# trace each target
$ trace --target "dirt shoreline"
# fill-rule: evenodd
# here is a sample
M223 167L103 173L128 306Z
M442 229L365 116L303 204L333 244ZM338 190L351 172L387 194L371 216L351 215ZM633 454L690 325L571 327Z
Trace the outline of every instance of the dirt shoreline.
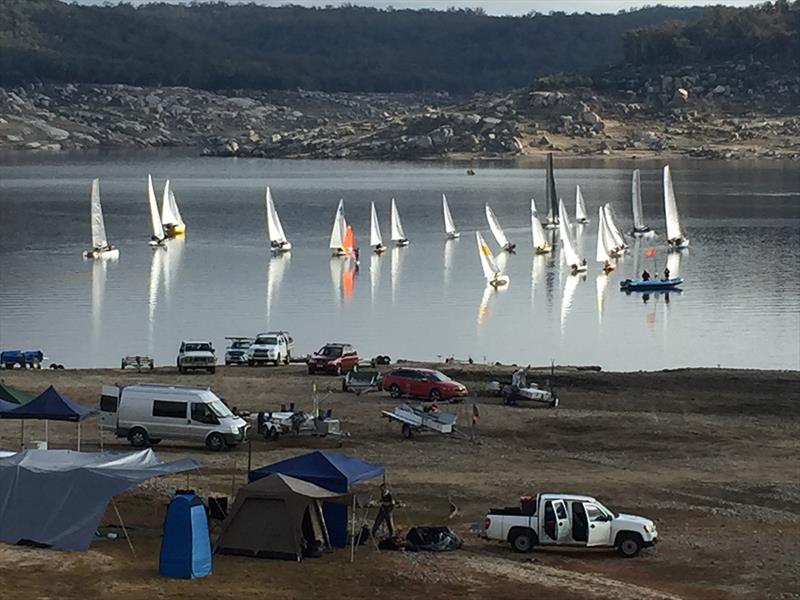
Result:
M252 442L252 464L256 467L313 449L332 449L384 464L394 495L406 505L396 515L401 528L420 523L447 523L465 539L465 549L448 555L399 554L359 547L354 566L344 550L299 563L215 556L213 576L199 581L168 580L157 576L158 532L170 492L187 484L204 494L228 494L245 480L248 452L243 448L218 454L184 444L164 442L155 449L164 460L193 455L208 464L199 472L151 482L117 499L127 525L134 528L135 559L123 540L95 542L88 553L67 553L0 545L0 585L4 598L139 598L157 593L160 597L228 597L270 593L282 598L358 598L365 597L488 598L794 598L800 586L800 552L795 541L800 533L800 487L797 462L800 440L800 371L697 369L621 373L558 367L553 378L561 399L560 408L506 407L480 390L489 377L510 377L510 368L481 365L441 365L442 370L466 383L474 393L465 404L443 407L455 411L466 424L474 402L480 410L480 446L428 433L403 441L398 428L380 417L380 410L397 404L385 394L343 394L335 378L309 377L301 364L275 368L219 368L214 375L178 375L173 367L144 372L97 369L0 372L5 384L37 392L52 384L77 401L96 405L102 383L154 382L209 386L239 410L269 410L291 401L309 410L312 380L324 390L322 408L331 408L351 437L340 446L334 439L305 437ZM538 551L529 555L514 555L506 545L484 542L468 531L490 506L515 504L518 495L540 491L567 491L593 494L616 509L654 518L663 538L657 547L630 561L605 551ZM51 447L75 447L75 424L50 423ZM0 420L0 448L19 448L20 423ZM99 449L97 431L89 423L82 430L83 450ZM27 422L26 440L43 439L44 424ZM106 449L128 450L127 442L104 439ZM457 517L447 522L448 497L460 508ZM542 384L550 369L532 370L532 378ZM113 525L117 518L110 512L102 522ZM365 487L375 497L377 481Z

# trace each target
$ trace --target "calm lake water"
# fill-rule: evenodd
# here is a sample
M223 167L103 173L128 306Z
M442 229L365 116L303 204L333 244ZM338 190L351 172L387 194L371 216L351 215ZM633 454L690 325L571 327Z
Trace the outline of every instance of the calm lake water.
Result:
M679 207L692 246L680 255L679 275L686 279L682 294L621 294L618 281L655 265L643 252L652 244L658 248L655 267L664 269L663 243L635 245L608 279L593 260L599 204L612 201L622 229L631 229L630 169L641 168L646 222L662 233L665 229L661 189L661 162L555 161L558 190L573 215L575 184L580 183L592 222L576 230L578 244L591 266L585 278L567 275L561 256L533 257L529 220L530 195L544 208L544 161L480 166L475 177L466 176L464 164L247 160L146 155L3 157L0 167L0 348L41 348L54 361L73 367L116 366L125 354L149 354L160 364L173 364L181 339L211 339L221 359L226 337L280 328L294 333L297 354L311 351L328 341L352 342L365 358L378 354L428 360L440 357L538 364L595 364L611 370L657 369L684 366L717 366L799 369L800 365L800 171L797 163L673 161L671 165ZM147 173L153 174L159 198L164 179L169 176L188 229L184 240L171 240L166 251L151 250L145 190ZM488 200L518 251L504 261L511 285L497 293L485 287L473 232L479 229L496 250L482 210ZM336 204L341 197L362 249L360 271L351 279L329 255L328 242ZM99 177L108 234L121 253L117 262L83 261L81 253L90 246L89 196L92 177ZM369 202L375 200L385 240L389 237L389 205L395 196L411 245L374 257L368 251ZM268 183L293 249L292 254L270 259L265 231L264 194ZM446 193L462 239L444 241L440 193Z

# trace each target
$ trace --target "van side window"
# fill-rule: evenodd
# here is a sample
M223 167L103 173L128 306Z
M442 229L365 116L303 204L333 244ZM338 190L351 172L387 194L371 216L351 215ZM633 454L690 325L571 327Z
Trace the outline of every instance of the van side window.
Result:
M213 413L207 404L194 402L191 405L191 419L200 423L213 424L218 424L219 420Z
M105 395L101 395L100 404L100 410L104 412L117 412L117 404L118 400L116 396Z
M155 417L161 417L185 419L187 406L185 402L167 401L154 401L153 406L152 415Z

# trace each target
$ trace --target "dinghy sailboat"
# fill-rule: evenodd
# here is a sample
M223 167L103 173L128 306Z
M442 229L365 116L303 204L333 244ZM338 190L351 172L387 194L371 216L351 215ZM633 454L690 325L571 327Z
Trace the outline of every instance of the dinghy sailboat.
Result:
M151 176L148 174L148 187L147 191L149 212L151 225L151 237L149 244L154 247L165 247L164 244L166 238L160 216L158 211L156 197Z
M530 206L532 235L535 254L545 254L551 252L552 248L551 244L547 241L544 229L539 219L535 204L535 200L531 198Z
M664 199L667 228L667 242L670 249L679 249L686 248L689 244L689 240L686 236L681 227L677 205L672 181L669 166L665 166L663 172L663 179Z
M559 200L558 216L559 222L559 233L565 259L567 265L571 270L572 274L587 271L587 265L586 260L579 257L575 249L575 244L568 223L567 215L562 201Z
M558 198L555 184L552 153L548 153L546 171L546 177L545 198L547 211L547 215L544 227L546 229L557 229L559 222L559 216L557 210L557 206Z
M370 245L376 254L381 254L386 250L386 246L382 243L382 238L376 210L374 202L371 203L370 228Z
M509 284L509 277L502 272L498 266L494 258L488 245L485 241L480 232L476 232L476 238L483 272L488 284L495 288Z
M84 257L95 259L101 258L110 259L116 259L119 255L119 250L108 243L100 198L99 179L93 179L91 193L91 205L90 212L92 243L92 249L84 252Z
M611 260L613 256L614 242L609 232L605 218L605 211L603 206L598 209L598 232L596 250L596 258L597 262L603 263L603 272L607 274L614 270Z
M509 242L493 211L487 202L485 205L485 213L490 229L502 251L513 252L516 246L516 245Z
M347 253L344 247L344 242L347 226L344 213L343 199L340 199L337 209L331 233L329 246L332 252L332 256L343 256Z
M576 185L576 207L575 211L576 217L576 222L579 224L588 224L590 221L587 215L583 196L581 190L580 185Z
M409 242L405 235L397 208L396 203L394 198L392 198L391 205L391 238L398 247L407 246Z
M449 240L460 238L460 233L456 229L445 194L442 194L442 201L445 231Z
M610 203L606 203L603 207L605 224L615 243L614 254L620 255L628 246L621 231L616 225L613 214L613 209Z
M172 238L185 233L186 228L179 211L173 190L170 186L170 182L168 179L165 184L162 200L161 213L161 221L164 232L166 236Z
M266 191L266 204L267 228L270 241L270 248L272 253L279 253L291 250L292 245L287 239L279 217L277 213L271 193L269 185Z
M652 229L644 224L643 216L640 171L637 169L633 171L632 178L631 194L632 202L632 209L634 225L632 235L639 237L648 236L648 234L653 234Z

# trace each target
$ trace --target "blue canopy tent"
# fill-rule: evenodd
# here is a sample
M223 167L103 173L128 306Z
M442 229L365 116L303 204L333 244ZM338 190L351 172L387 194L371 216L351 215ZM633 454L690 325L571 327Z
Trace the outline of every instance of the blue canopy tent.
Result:
M178 491L169 505L165 517L159 563L159 573L168 577L190 579L207 576L211 573L212 561L207 516L202 501L192 491Z
M309 482L331 491L346 494L352 484L382 476L384 472L383 466L366 462L349 456L327 451L317 451L288 459L249 472L249 481L253 482L273 473L278 473ZM323 505L323 512L329 533L331 544L338 547L345 547L347 543L347 506L326 501Z
M72 400L65 395L57 391L53 386L49 386L46 390L26 404L17 406L9 410L0 410L0 419L20 419L23 423L22 443L24 440L24 419L45 420L45 440L49 441L48 423L50 420L76 422L78 423L78 450L80 450L80 421L99 413L96 409L84 406Z

